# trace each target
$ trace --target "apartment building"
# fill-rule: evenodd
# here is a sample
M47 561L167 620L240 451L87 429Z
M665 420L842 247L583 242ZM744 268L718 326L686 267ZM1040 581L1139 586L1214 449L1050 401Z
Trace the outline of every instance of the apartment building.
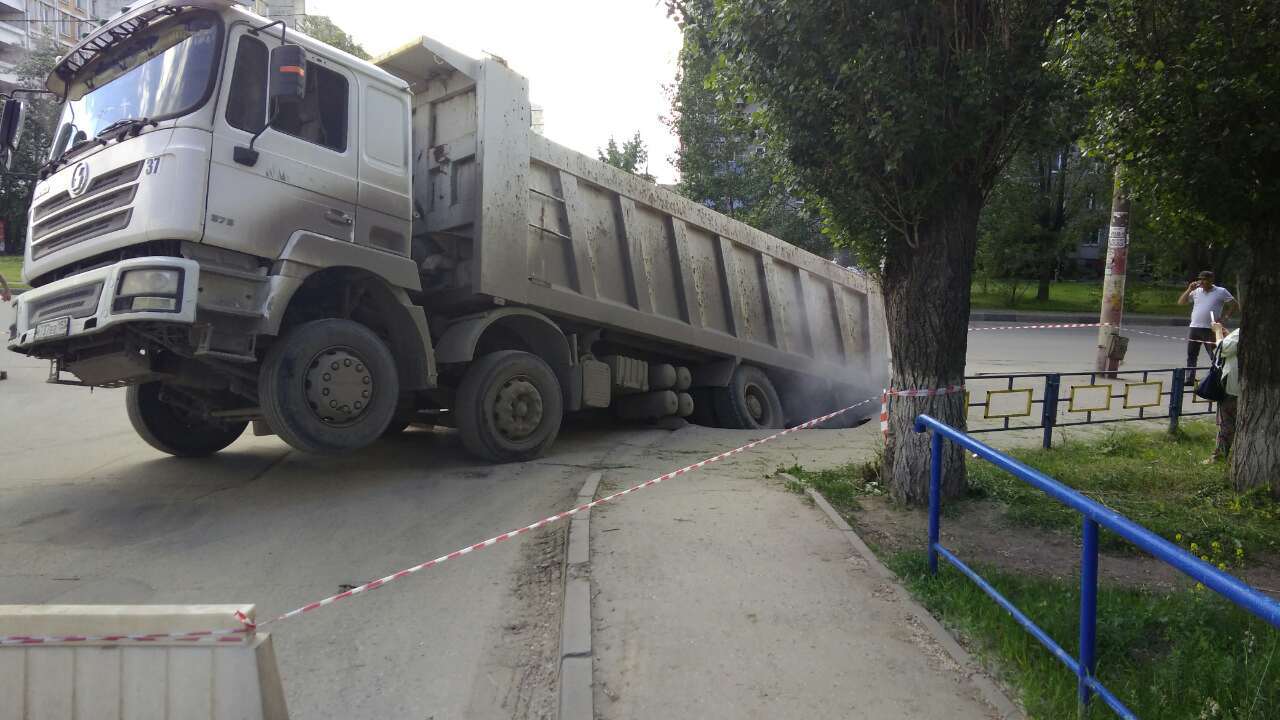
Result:
M253 0L252 4L254 11L267 17L283 20L288 27L296 29L298 21L305 15L305 0Z
M16 69L30 49L45 36L67 47L74 45L97 24L95 19L101 17L95 6L101 4L108 14L114 14L121 8L111 6L104 0L0 0L0 93L16 86L19 80Z

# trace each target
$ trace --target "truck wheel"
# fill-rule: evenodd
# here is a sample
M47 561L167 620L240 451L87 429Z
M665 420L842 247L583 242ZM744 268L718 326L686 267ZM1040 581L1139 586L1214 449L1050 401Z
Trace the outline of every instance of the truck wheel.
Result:
M754 366L740 365L735 371L728 387L712 389L716 416L722 426L737 429L783 428L785 424L785 416L777 391L763 370Z
M365 326L344 319L324 319L296 326L271 346L261 367L259 377L259 396L263 414L271 428L289 445L301 451L316 454L337 454L362 448L376 441L387 428L397 408L399 393L399 382L394 358L384 342Z
M455 411L463 444L473 455L497 463L524 461L540 457L556 438L562 422L563 405L560 385L548 364L536 355L518 351L500 351L476 359L468 369L458 389Z
M178 457L203 457L211 455L227 447L241 435L247 425L247 421L217 422L209 421L189 413L160 399L163 383L153 382L127 387L126 404L129 420L135 431L153 448Z

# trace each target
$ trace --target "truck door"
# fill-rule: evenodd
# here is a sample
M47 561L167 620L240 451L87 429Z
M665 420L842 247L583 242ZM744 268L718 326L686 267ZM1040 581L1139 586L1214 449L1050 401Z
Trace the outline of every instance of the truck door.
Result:
M357 96L355 79L342 65L308 51L306 71L307 95L300 105L277 113L253 145L259 156L252 165L235 162L235 147L248 147L254 133L263 127L269 117L266 96L269 50L280 42L264 34L255 35L242 25L231 33L214 133L205 239L224 247L264 257L278 257L293 233L304 231L350 242L354 239L357 193Z

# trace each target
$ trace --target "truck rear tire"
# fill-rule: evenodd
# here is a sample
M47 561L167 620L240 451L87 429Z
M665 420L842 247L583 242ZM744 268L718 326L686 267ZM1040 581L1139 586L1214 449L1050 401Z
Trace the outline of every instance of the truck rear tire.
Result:
M128 387L126 394L127 413L131 424L140 437L155 449L177 457L206 457L226 448L240 436L247 425L247 421L217 422L197 417L161 400L159 395L164 383L151 382Z
M785 414L775 387L762 369L748 365L741 365L735 370L728 387L712 389L716 417L723 427L738 429L776 429L785 427Z
M474 361L468 369L457 391L455 412L462 441L467 450L480 458L497 463L527 461L541 456L556 439L563 417L563 402L560 385L554 373L545 361L530 353L507 350L486 355Z
M295 449L312 454L338 454L363 448L380 438L396 412L399 398L399 379L394 358L387 346L376 334L361 324L343 319L325 319L305 323L292 329L274 343L266 356L259 373L259 399L265 419L279 437Z

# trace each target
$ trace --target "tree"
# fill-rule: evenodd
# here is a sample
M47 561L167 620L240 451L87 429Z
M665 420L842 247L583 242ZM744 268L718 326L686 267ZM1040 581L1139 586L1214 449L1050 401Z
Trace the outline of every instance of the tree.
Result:
M970 293L980 211L999 174L1038 116L1035 109L1053 85L1044 69L1052 27L1064 11L1065 0L717 0L709 14L705 2L674 2L684 21L701 27L715 52L722 91L759 104L772 137L780 139L801 184L817 198L841 240L853 244L866 268L876 268L885 294L895 389L935 388L963 383ZM916 504L928 498L929 439L913 432L914 416L926 412L954 426L964 427L963 394L895 399L885 465L894 498ZM957 496L966 489L963 452L948 443L944 471L944 495Z
M1112 162L1123 162L1137 198L1158 193L1179 206L1227 229L1243 246L1243 318L1239 356L1241 390L1231 476L1238 490L1269 484L1273 495L1280 495L1280 353L1280 171L1280 125L1275 118L1280 102L1280 5L1271 0L1159 0L1089 0L1071 16L1064 69L1093 103L1089 135L1093 151Z
M26 219L37 174L49 151L59 106L51 95L19 93L18 98L28 104L27 118L20 143L9 172L0 174L0 217L6 222L6 247L11 251L20 251L25 241ZM21 88L43 89L46 79L64 49L50 37L44 37L35 41L34 46L14 69Z
M681 140L674 159L681 176L678 192L717 211L812 252L829 257L832 251L830 240L822 233L822 218L801 195L786 161L765 135L764 128L752 121L754 113L744 104L714 91L713 57L702 47L696 32L687 32L679 58L678 76L672 94L672 113L667 122Z
M1037 286L1037 301L1048 301L1050 285L1067 252L1083 237L1106 223L1110 172L1094 159L1082 157L1066 134L1055 138L1047 132L1014 156L994 188L980 218L977 269L980 276L1009 280L1009 288L1017 288L1022 280L1033 280Z
M350 35L337 25L331 21L329 17L321 15L304 15L297 24L297 29L304 34L364 60L370 59L369 53Z
M1131 257L1140 256L1146 258L1154 275L1162 279L1187 281L1198 271L1207 269L1215 271L1220 278L1233 280L1238 269L1239 246L1228 229L1210 219L1201 212L1183 205L1177 199L1160 192L1158 188L1152 188L1134 203L1132 222L1135 229L1131 243Z
M605 149L598 149L598 160L638 176L650 182L655 182L655 178L647 172L648 152L638 130L631 139L624 141L620 148L615 139L611 136ZM647 168L642 172L641 167Z

